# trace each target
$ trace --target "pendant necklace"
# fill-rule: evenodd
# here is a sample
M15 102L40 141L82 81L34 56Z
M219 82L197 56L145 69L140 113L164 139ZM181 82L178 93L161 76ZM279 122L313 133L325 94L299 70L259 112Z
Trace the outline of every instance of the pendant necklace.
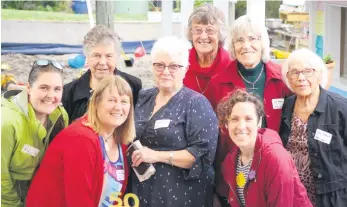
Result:
M103 138L104 140L105 145L105 149L108 153L109 149L109 146L107 142L113 135L112 133L109 137L105 138Z
M253 87L249 89L253 90L258 89L254 87L256 83L257 83L261 76L264 68L263 66L262 69L255 81L253 82L248 81L241 73L239 69L238 72L242 79L253 86Z
M197 84L198 84L198 87L202 95L203 94L204 94L206 90L208 87L209 83L211 79L212 78L210 78L205 87L203 91L202 88L200 86L197 76L195 76Z

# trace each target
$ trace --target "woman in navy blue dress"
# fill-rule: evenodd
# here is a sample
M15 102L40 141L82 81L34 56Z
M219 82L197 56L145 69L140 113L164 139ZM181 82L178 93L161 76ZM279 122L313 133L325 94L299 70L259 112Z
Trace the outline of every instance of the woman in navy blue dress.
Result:
M139 198L141 207L176 207L191 206L208 207L212 206L212 195L214 179L214 170L212 164L214 159L218 136L217 118L208 100L202 95L182 85L188 63L188 47L186 42L176 37L165 37L158 40L154 45L151 53L153 62L153 73L157 87L141 91L135 111L136 138L145 147L132 153L132 165L137 166L143 162L153 164L156 170L155 174L141 183L133 172L132 179L132 190Z

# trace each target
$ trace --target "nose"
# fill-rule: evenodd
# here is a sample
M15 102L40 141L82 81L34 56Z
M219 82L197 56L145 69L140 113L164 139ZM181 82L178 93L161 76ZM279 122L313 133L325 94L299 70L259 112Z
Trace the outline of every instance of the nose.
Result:
M242 130L246 128L246 125L245 120L240 120L238 125L238 129Z
M204 29L200 35L200 38L204 39L208 38L208 36L205 30Z
M99 64L103 64L102 65L106 64L106 57L105 56L101 56L99 62Z
M299 81L303 81L307 79L306 78L303 73L304 72L300 72L298 78Z
M117 101L114 106L114 108L116 111L120 111L121 109L121 101Z
M167 67L166 65L163 71L163 74L169 75L170 73L168 65Z

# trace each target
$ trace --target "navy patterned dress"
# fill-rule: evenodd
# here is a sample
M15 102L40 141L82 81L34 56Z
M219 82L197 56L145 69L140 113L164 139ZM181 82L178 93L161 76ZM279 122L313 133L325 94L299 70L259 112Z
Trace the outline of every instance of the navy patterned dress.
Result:
M156 96L159 92L158 88L154 88L146 90L140 92L138 102L135 109L136 139L140 140L143 146L160 151L174 151L186 149L197 159L190 169L185 169L163 163L155 163L156 173L149 179L140 183L133 171L132 176L132 190L139 198L141 207L181 207L185 206L196 207L208 207L212 206L212 198L214 179L214 170L212 164L214 160L218 136L217 118L208 100L202 95L188 88L182 87L168 102L152 116Z

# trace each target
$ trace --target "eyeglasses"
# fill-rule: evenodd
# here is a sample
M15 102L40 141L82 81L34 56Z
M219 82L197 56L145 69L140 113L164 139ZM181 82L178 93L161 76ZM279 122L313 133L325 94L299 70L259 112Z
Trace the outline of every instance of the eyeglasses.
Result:
M301 71L295 70L293 70L287 73L287 74L290 78L295 79L299 77L301 73L307 78L308 77L312 77L314 75L315 69L311 68L305 68L305 69Z
M61 64L57 62L52 60L43 59L39 59L35 61L33 66L37 66L36 65L41 67L45 67L46 66L51 65L57 69L59 70L63 70L63 68Z
M212 35L216 34L217 30L216 30L213 28L208 28L204 29L200 28L192 28L191 30L193 35L200 35L204 32L208 35Z
M159 72L163 72L164 71L166 67L169 69L170 73L174 73L179 69L183 67L184 67L184 66L176 64L171 64L167 66L164 64L162 63L153 63L153 66L155 70Z
M243 38L243 37L236 38L236 40L234 42L235 45L240 47L244 45L246 41L247 41L252 44L256 43L259 39L260 41L260 37L254 36L248 36L247 38Z

